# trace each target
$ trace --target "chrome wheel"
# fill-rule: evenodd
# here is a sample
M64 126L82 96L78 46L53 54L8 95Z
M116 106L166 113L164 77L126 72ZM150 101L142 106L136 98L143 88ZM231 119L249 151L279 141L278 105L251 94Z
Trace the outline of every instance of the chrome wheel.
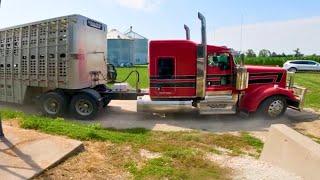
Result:
M75 108L78 114L82 116L88 116L92 114L94 110L93 105L89 100L85 99L80 99L76 102L75 107Z
M268 109L268 113L270 117L276 117L280 115L282 113L285 106L283 102L284 101L278 100L273 101L269 106Z
M57 100L54 98L48 98L44 103L44 109L48 114L53 115L57 114L60 108L60 106L58 100Z

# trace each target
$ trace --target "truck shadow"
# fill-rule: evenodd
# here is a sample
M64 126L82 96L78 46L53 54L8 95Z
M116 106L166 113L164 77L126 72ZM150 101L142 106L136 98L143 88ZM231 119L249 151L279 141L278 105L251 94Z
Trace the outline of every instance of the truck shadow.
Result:
M283 117L273 120L260 118L256 116L252 116L243 118L238 115L208 115L202 116L195 112L187 113L178 113L162 115L161 114L141 113L137 113L135 108L132 108L136 105L129 101L124 105L118 102L111 104L109 108L100 113L96 120L92 122L101 123L103 127L120 129L133 128L143 128L155 130L175 131L184 130L201 130L213 132L251 131L267 131L272 124L285 124L289 126L292 126L297 123L318 120L319 114L309 111L300 112L289 109Z
M172 131L189 130L201 130L213 132L251 131L267 131L272 124L285 124L289 126L293 126L298 123L315 121L319 119L319 114L311 111L306 111L300 112L289 109L283 117L273 120L260 118L255 116L243 118L238 115L208 115L202 116L195 112L186 113L164 114L140 113L136 112L136 108L135 101L115 101L117 102L112 102L108 108L102 110L94 120L86 121L79 121L86 124L89 123L99 123L106 128L124 129L133 128L144 128L154 130ZM22 111L28 114L41 114L35 106L29 105L1 104L0 102L0 109L7 108ZM65 119L73 120L70 115L66 115Z

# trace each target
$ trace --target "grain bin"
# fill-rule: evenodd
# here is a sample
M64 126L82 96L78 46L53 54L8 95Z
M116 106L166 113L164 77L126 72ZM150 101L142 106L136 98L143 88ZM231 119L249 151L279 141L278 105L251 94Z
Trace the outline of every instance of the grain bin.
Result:
M136 32L133 31L132 27L130 27L130 29L125 35L132 39L133 43L133 64L139 65L148 63L148 39L141 35Z
M113 29L108 32L107 39L108 63L110 63L116 66L121 66L131 64L133 64L133 40L127 36L115 29Z

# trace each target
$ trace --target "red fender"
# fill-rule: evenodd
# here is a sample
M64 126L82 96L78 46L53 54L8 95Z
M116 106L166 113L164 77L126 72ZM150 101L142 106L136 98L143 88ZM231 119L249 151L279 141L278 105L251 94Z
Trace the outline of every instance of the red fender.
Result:
M255 112L263 101L269 97L277 95L282 95L286 97L288 99L293 101L297 101L297 99L295 98L293 90L292 90L285 88L279 87L276 85L265 85L263 86L251 87L247 90L246 90L244 95L241 99L239 104L240 104L239 108L248 112Z

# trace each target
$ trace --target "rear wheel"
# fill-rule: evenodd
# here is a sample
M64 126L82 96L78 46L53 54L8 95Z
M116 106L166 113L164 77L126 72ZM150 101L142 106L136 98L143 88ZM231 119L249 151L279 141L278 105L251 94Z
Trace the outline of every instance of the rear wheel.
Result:
M74 96L71 101L71 112L73 116L77 119L85 120L92 119L97 115L99 109L98 102L88 94L83 93Z
M56 92L50 92L43 95L42 96L40 100L41 110L44 114L51 117L55 117L62 116L64 113L67 105L66 98L62 93Z
M297 72L297 68L292 67L287 70L290 72Z
M285 98L281 96L273 96L268 98L264 101L263 101L259 108L259 114L260 114L269 119L274 119L279 117L283 115L285 112L287 108L287 103Z

